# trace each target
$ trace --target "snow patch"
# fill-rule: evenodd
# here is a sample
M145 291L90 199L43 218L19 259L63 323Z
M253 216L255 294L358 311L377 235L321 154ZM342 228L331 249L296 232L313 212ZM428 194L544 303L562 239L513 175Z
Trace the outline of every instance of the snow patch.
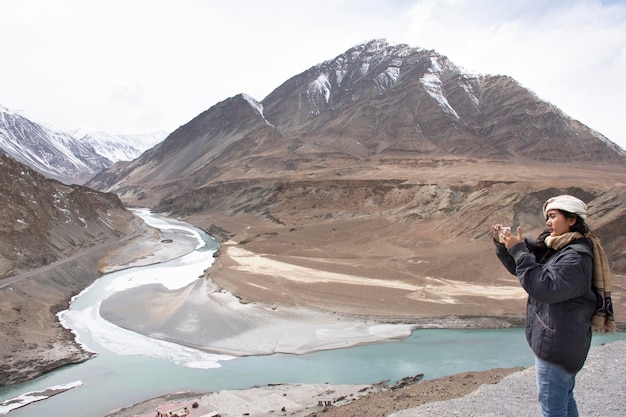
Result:
M342 83L343 79L344 78L347 71L345 70L337 70L336 69L335 74L337 85L339 85Z
M384 90L392 86L397 82L400 77L400 66L399 64L396 66L390 66L383 72L379 74L374 78L374 82L379 89ZM402 60L399 61L402 63Z
M256 110L263 119L267 125L274 127L274 125L269 122L264 116L263 109L264 111L263 105L252 97L246 94L241 94L242 98L244 98L252 107L252 108Z
M438 102L443 111L454 116L455 117L460 120L459 116L449 103L443 92L442 85L441 76L443 72L442 66L436 57L431 57L431 66L420 80L426 92Z
M34 391L25 393L13 398L0 402L0 416L6 415L8 413L12 410L22 407L34 402L44 400L58 394L82 385L82 381L77 381L62 385L58 385L49 387L39 391Z
M311 106L311 112L314 114L319 114L320 112L316 102L319 97L323 97L326 104L328 104L330 100L331 90L332 87L327 74L321 73L316 80L310 83L307 89L307 97Z
M478 107L480 106L480 102L474 91L474 89L472 85L472 81L476 81L476 77L471 76L467 75L460 75L459 81L461 86L475 106Z
M257 110L258 113L262 116L263 116L263 105L250 96L246 94L242 94L242 98L244 98L253 108Z
M363 62L359 70L359 73L362 75L366 74L368 72L370 64L368 63L370 62Z

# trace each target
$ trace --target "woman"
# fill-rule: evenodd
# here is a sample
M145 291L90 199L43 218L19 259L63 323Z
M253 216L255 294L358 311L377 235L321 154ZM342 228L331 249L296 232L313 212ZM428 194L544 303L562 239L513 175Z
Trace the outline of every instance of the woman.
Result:
M491 226L497 255L508 271L517 276L522 286L529 296L526 313L526 338L536 358L536 373L539 404L544 417L562 416L577 417L578 413L573 393L576 375L583 366L589 350L591 339L592 317L605 296L597 297L594 278L594 251L603 253L597 241L590 233L585 221L587 208L584 202L573 196L561 195L547 200L543 207L547 229L534 241L523 239L520 226L515 235L508 230L502 229L501 223ZM596 285L601 293L611 287L609 283Z

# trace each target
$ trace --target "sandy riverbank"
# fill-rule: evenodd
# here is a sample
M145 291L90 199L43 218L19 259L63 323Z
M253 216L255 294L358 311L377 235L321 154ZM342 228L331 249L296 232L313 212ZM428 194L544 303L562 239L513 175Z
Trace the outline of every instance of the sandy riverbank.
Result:
M110 251L99 262L100 273L108 273L129 268L157 264L181 257L195 249L199 244L198 236L188 232L183 228L171 227L163 227L166 223L162 222L159 215L152 215L150 227L143 227L143 234L119 248ZM136 209L135 212L150 212L145 209Z
M156 407L178 401L185 403L193 413L193 404L197 404L205 414L210 411L225 417L248 415L258 417L282 416L299 417L312 416L317 414L329 417L380 415L385 410L399 410L427 403L460 397L471 392L483 384L491 384L496 383L506 376L522 368L497 369L481 372L470 372L426 381L400 382L394 385L389 385L383 382L369 385L292 384L277 384L240 390L226 390L203 394L183 393L173 394L151 399L125 408L112 413L105 417L154 417ZM320 405L320 401L330 401L330 405Z
M292 305L270 304L262 302L246 303L232 294L217 287L209 278L196 280L181 288L170 289L160 284L143 285L114 293L102 302L100 313L106 320L126 329L152 337L211 352L237 356L282 353L302 354L319 350L333 349L400 338L408 337L415 326L411 324L383 323L376 320L349 317ZM296 269L285 272L289 265L278 262L262 261L255 264L261 269L296 275ZM171 258L174 253L161 248L157 251L143 248L152 254L139 260L144 263ZM298 273L299 278L312 280L323 272L307 269ZM230 254L231 247L228 252L220 251L221 255L235 259L251 255L234 250L237 255ZM177 273L169 269L163 273L169 275ZM181 241L180 236L174 236L177 245ZM135 266L138 261L134 261L129 266ZM125 249L124 254L133 253Z
M259 303L243 304L231 294L223 291L203 280L198 280L182 289L170 290L160 285L148 285L115 294L103 301L100 312L103 318L121 327L152 337L211 352L237 356L282 353L302 354L319 350L332 349L399 338L409 337L413 326L409 324L388 324L370 320L362 320L290 306L267 305Z
M349 295L358 297L363 291L369 294L374 291L382 297L403 296L420 291L417 285L406 280L379 280L375 277L349 274L341 263L325 265L319 260L264 254L245 249L233 242L228 242L220 251L219 266L211 268L208 275L211 280L199 280L189 287L174 293L155 287L138 289L111 297L108 305L103 305L103 313L115 314L126 306L142 302L148 311L141 313L135 307L116 318L128 325L136 326L141 322L148 322L152 329L141 329L146 334L158 330L167 330L172 340L190 343L187 335L178 333L173 323L185 318L185 311L199 308L198 300L205 304L210 300L220 308L230 309L229 316L234 322L217 330L225 332L218 348L234 351L258 348L245 341L247 331L257 327L263 329L263 319L259 319L259 311L282 318L281 327L290 321L296 324L309 313L321 314L339 320L350 320L356 317L382 317L389 320L384 314L377 314L381 308L360 310L352 307L339 310L348 314L341 314L327 307L342 301L336 297L319 304L320 308L314 310L312 301L320 299L328 285L344 285ZM199 404L203 410L218 410L223 416L249 414L256 416L268 416L287 415L297 417L317 415L336 417L363 415L384 415L436 401L445 401L466 395L484 384L495 384L511 373L524 384L520 389L532 393L535 386L527 381L528 371L496 369L482 372L473 372L412 384L398 391L382 386L280 385L206 394L180 393L154 399L128 408L108 416L153 415L155 407L169 401L179 400ZM390 320L446 327L499 327L515 321L512 317L450 316L438 318L414 315ZM459 287L439 279L423 289L438 294L440 304L452 303L459 298L478 297L485 288L470 284ZM487 289L486 300L500 298L518 303L518 289L509 286L495 285L491 292ZM173 296L179 300L166 321L162 311L151 311L148 299L165 299ZM221 287L211 284L214 278L221 282L231 282L231 288L245 288L246 300L233 297ZM326 410L316 404L321 397L345 398ZM527 398L518 406L533 410L536 405L533 398ZM330 349L336 341L326 335L318 341ZM298 298L289 297L290 284L298 285ZM250 320L246 325L236 321L246 314ZM302 352L315 348L310 344L299 346ZM310 293L312 298L302 297L303 288ZM147 314L140 319L135 314ZM202 316L212 313L203 310ZM233 336L230 331L240 334Z
M421 286L406 279L382 279L345 273L340 266L335 270L332 264L322 269L257 254L242 248L233 242L226 242L219 251L220 268L211 268L208 278L196 280L181 288L169 289L159 284L145 285L118 292L103 301L100 312L105 319L123 328L152 337L211 352L237 356L270 354L279 352L298 354L408 337L415 327L504 327L521 324L518 319L509 317L459 316L391 318L355 307L341 309L342 299L375 293L388 298L392 304L397 300L419 297L431 297L445 304L453 304L456 297L481 297L485 299L518 300L520 296L519 287L501 285L484 288L472 283L459 284L429 277L429 284ZM212 279L223 275L245 277L253 275L256 279L254 283L246 281L248 288L253 287L256 294L254 302L248 302L221 288ZM318 303L306 302L306 296L299 299L290 299L289 286L290 282L306 290ZM345 286L344 292L334 292L334 298L323 299L317 294L329 286ZM284 302L276 301L277 291L279 297L286 297ZM330 301L340 308L327 308Z

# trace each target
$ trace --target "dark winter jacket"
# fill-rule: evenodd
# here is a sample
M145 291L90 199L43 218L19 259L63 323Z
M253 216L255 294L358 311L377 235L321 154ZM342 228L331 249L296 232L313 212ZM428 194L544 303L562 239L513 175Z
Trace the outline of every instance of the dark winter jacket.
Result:
M527 248L526 242L519 242L507 250L505 246L496 241L496 254L505 267L513 274L517 276L522 286L529 296L526 313L526 338L533 352L542 360L556 364L571 373L576 373L582 368L589 350L591 339L591 319L596 307L596 297L592 289L593 254L590 243L585 239L579 239L539 261Z

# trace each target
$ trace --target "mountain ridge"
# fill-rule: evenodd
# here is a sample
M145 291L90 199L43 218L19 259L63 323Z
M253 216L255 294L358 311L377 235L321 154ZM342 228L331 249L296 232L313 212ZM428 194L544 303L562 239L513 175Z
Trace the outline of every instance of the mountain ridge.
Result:
M457 222L471 221L472 225L454 238L471 239L484 235L485 221L503 211L515 217L517 225L525 221L534 231L541 227L541 218L534 218L523 205L527 203L543 204L528 193L549 197L548 189L555 193L575 192L588 198L591 207L602 201L611 203L597 226L606 233L605 243L618 270L626 271L626 255L621 247L625 236L612 226L623 223L625 212L615 203L623 200L625 151L600 134L573 119L508 76L475 75L462 69L434 51L373 39L288 79L259 103L242 93L216 104L173 132L163 141L132 162L99 173L87 185L118 194L126 204L142 206L194 221L206 228L218 226L236 235L244 231L232 220L240 217L288 228L312 222L337 222L365 218L387 218L399 223L435 225L449 215Z
M626 152L597 132L570 118L553 105L542 100L508 76L477 75L465 71L434 51L374 40L359 45L334 58L312 67L284 82L260 102L242 93L216 104L173 132L163 141L129 164L119 164L96 175L88 184L93 187L110 191L119 190L122 198L137 203L137 196L152 194L151 201L159 198L150 189L193 189L214 181L228 181L230 177L283 176L278 167L291 172L313 165L332 170L348 161L355 163L376 157L403 159L437 158L448 157L533 160L567 162L620 164L626 161Z
M82 183L99 171L108 167L117 161L134 159L147 149L167 136L163 132L129 135L117 135L80 128L58 127L47 126L35 122L18 112L12 111L0 105L0 153L6 154L38 171L49 178L53 178L65 183Z
M525 94L523 105L540 116L549 115L557 119L565 118L564 114L551 104L540 101L534 93L525 89L510 77L481 75L465 71L434 51L410 47L406 44L392 45L382 40L373 40L350 49L337 57L312 67L288 80L262 100L266 116L274 125L287 130L297 124L313 123L324 127L318 134L328 136L348 134L361 138L404 136L407 143L399 149L432 151L442 147L444 152L465 153L471 149L451 149L450 145L459 140L472 141L481 151L485 149L507 156L491 133L489 125L483 126L484 119L496 123L498 114L485 114L481 107L489 106L491 100L504 100L493 92L506 89ZM385 106L383 112L375 109L385 105L385 95L391 95L393 100L406 103L405 107L414 108L412 112L403 112L396 106ZM520 146L509 155L537 156L537 152L522 152L524 147ZM379 153L386 143L380 140L368 147ZM350 111L350 118L343 117L334 123L334 114L343 111ZM308 112L301 111L302 105L294 106L305 101L309 104ZM495 111L503 106L497 101L488 111ZM465 129L464 136L459 136L454 130ZM357 116L362 115L368 116L369 124ZM437 141L443 140L441 136L450 136L438 146ZM361 125L357 128L351 122L355 119ZM619 152L619 148L613 145L612 151ZM523 121L523 115L512 115ZM524 139L518 133L514 139ZM482 145L477 135L484 137ZM598 157L588 151L587 156ZM443 114L434 112L438 107ZM626 155L622 149L621 160ZM583 126L572 126L579 130ZM512 106L505 106L510 111ZM611 143L605 138L604 143Z
M118 239L129 231L132 214L126 211L118 197L111 193L104 193L78 185L66 185L56 180L46 178L36 171L7 156L0 155L0 175L2 182L0 193L4 202L0 218L0 226L3 232L3 238L0 245L0 278L49 264L72 255L78 250L109 239Z
M101 259L123 242L134 237L143 226L125 209L117 196L111 193L105 193L77 185L66 185L55 179L51 179L10 157L0 154L0 267L0 359L3 365L0 370L0 387L32 379L58 367L87 360L94 355L75 342L73 334L59 323L56 313L67 308L71 299L101 275Z

